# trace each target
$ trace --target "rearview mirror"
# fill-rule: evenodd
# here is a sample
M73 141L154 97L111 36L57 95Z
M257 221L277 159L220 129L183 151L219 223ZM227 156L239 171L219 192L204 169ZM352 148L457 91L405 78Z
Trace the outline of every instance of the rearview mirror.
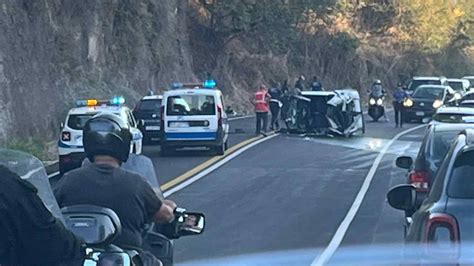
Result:
M177 233L179 236L196 235L200 234L204 231L205 225L205 218L204 214L200 213L192 213L184 212L177 218L178 220Z
M396 209L407 211L411 211L415 208L416 200L416 187L412 185L408 185L400 185L393 188L387 193L387 199L390 206Z
M410 170L412 166L413 162L413 159L411 157L407 156L401 156L396 159L396 166L400 168Z

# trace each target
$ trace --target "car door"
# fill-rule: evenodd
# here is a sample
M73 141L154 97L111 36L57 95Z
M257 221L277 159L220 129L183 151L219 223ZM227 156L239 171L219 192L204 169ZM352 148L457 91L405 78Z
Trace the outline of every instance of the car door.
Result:
M135 153L137 154L141 154L142 150L142 142L143 136L142 132L138 129L138 126L133 114L130 110L126 110L125 115L126 113L127 123L129 124L131 133L132 135L132 142L134 143Z

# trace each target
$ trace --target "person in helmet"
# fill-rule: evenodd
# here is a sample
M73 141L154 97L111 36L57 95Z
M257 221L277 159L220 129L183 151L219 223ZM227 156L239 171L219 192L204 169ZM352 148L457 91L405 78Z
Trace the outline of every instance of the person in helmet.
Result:
M82 265L86 255L85 248L82 241L76 238L74 234L66 229L62 222L53 216L49 210L47 209L37 193L37 188L4 166L0 164L0 265L4 266L25 265Z
M166 223L173 221L176 205L173 201L159 199L150 185L140 175L121 169L120 165L128 160L132 137L127 124L118 116L111 114L98 114L86 122L83 131L83 141L85 153L92 164L70 171L62 177L55 189L55 195L60 207L82 204L94 205L109 208L116 212L122 222L122 232L113 243L123 248L140 250L143 244L142 231L146 224L151 222ZM160 265L160 261L144 250L140 254L146 265Z
M369 95L375 97L385 96L385 89L383 88L381 80L377 80L379 79L375 80L373 84L372 85L371 89L369 91Z
M393 101L395 120L395 127L398 128L398 127L402 128L403 126L403 113L404 109L403 102L408 98L408 94L406 92L402 83L398 82L396 90L393 93Z

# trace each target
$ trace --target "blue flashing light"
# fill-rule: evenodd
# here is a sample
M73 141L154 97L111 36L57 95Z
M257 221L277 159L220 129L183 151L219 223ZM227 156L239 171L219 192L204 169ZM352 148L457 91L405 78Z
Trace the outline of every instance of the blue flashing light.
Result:
M217 86L215 85L217 85L215 80L209 79L211 80L206 80L203 85L204 88L213 88Z
M172 85L172 89L179 89L184 87L184 84L182 83L173 83Z
M125 103L125 101L124 97L120 96L117 96L113 98L110 102L112 104L116 105L120 105Z

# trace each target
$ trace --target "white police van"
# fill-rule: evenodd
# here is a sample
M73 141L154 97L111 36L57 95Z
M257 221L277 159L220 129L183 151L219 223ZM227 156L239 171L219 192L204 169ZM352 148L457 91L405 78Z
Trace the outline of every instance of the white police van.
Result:
M69 111L64 124L61 125L61 133L58 141L59 165L60 174L63 174L73 169L80 167L85 157L82 138L83 132L83 128L88 119L99 113L111 113L117 115L129 124L133 139L131 146L131 152L138 154L142 153L142 142L143 136L133 115L131 110L127 107L123 105L126 100L122 97L115 97L111 100L101 101L94 99L82 100L76 101L76 107Z
M208 147L219 155L223 155L228 146L228 138L229 126L225 107L222 92L216 88L214 81L207 81L203 84L190 84L174 83L171 91L166 91L163 96L163 103L161 109L161 151L164 156L170 153L173 149L185 147Z

